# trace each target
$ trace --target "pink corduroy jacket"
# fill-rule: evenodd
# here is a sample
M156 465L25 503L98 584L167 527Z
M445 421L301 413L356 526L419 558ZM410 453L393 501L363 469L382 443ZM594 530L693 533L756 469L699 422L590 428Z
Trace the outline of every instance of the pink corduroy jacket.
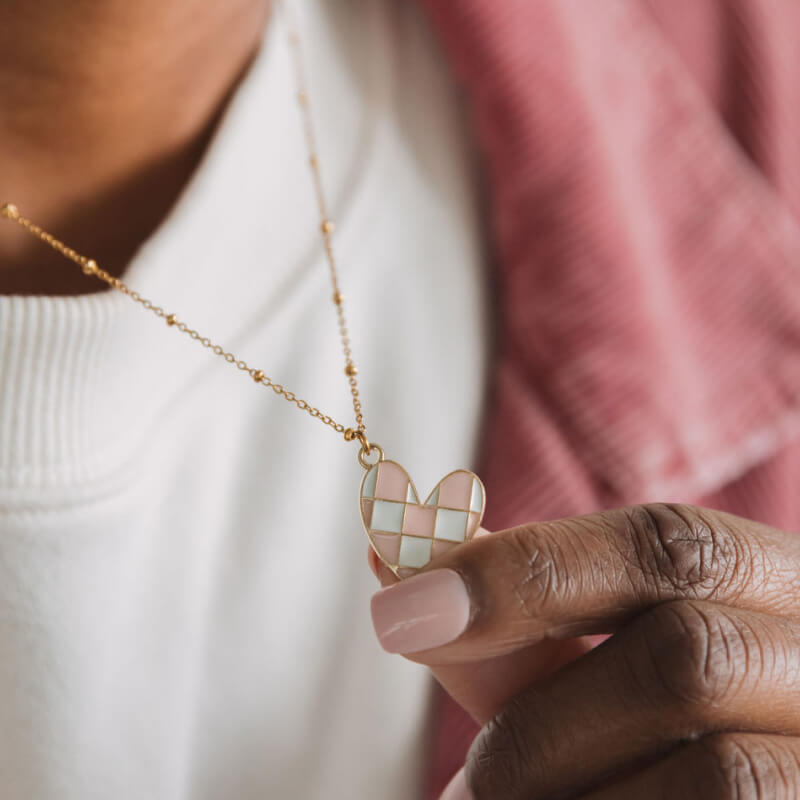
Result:
M644 501L686 501L724 509L787 529L800 529L800 3L793 0L421 0L443 42L467 99L485 172L494 259L497 339L480 468L491 500L485 525L491 529ZM435 797L462 760L475 727L441 698L434 716L433 763L426 796Z

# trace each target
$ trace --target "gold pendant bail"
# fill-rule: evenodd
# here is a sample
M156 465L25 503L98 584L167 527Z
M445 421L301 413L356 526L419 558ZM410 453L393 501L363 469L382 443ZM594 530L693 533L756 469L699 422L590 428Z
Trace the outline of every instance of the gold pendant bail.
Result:
M370 443L365 434L364 430L360 428L359 429L347 428L343 434L346 441L350 442L351 441L358 440L365 451L367 455L369 455L373 446Z
M384 460L384 454L383 450L379 445L368 440L363 429L359 429L347 428L344 432L344 437L346 441L358 441L361 446L358 455L358 460L362 467L368 470L376 463ZM373 462L367 462L366 457L371 455L377 453L377 461Z

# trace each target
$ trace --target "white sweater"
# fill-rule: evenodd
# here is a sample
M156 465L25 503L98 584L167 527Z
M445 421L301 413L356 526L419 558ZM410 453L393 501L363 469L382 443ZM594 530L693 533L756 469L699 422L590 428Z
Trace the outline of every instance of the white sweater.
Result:
M0 297L0 797L4 800L177 800L181 798L413 799L425 755L421 750L429 680L425 670L379 650L369 621L368 598L376 586L368 567L357 502L360 475L356 447L115 292L67 298ZM483 391L486 341L481 250L469 154L457 105L432 39L410 4L389 0L331 0L300 16L322 156L369 435L409 469L423 495L450 469L472 465ZM272 21L261 53L235 96L203 162L170 215L129 265L124 278L134 288L342 422L352 417L282 22Z

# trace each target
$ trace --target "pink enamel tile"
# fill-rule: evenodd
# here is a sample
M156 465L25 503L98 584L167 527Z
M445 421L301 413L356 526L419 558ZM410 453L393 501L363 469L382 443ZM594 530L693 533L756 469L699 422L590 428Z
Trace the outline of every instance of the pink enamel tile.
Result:
M436 513L435 507L428 507L409 503L406 507L403 528L403 533L409 533L421 536L432 537L434 532Z
M400 534L384 534L372 533L372 539L373 543L378 553L385 562L392 565L397 564L399 557L401 538Z
M375 497L388 500L392 500L402 502L406 502L409 480L408 475L401 466L393 462L382 462L379 467L376 486Z
M371 499L363 499L362 497L361 503L362 517L366 525L370 527L371 523L373 506L374 501Z
M439 505L465 510L469 508L471 495L473 477L472 473L459 471L449 477L441 484L440 488Z
M431 553L431 558L433 559L443 555L450 550L458 546L459 543L440 540L434 540Z

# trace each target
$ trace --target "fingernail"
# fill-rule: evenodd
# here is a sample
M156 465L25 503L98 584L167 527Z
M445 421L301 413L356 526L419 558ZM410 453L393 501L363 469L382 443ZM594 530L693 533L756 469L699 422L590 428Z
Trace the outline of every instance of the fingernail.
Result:
M371 608L374 627L382 647L389 653L412 653L441 646L459 637L467 627L470 613L470 604L467 589L459 574L450 569L440 569L411 577L394 586L381 590L372 597Z
M454 777L448 785L441 796L439 800L472 800L472 795L466 783L465 772L463 767Z

